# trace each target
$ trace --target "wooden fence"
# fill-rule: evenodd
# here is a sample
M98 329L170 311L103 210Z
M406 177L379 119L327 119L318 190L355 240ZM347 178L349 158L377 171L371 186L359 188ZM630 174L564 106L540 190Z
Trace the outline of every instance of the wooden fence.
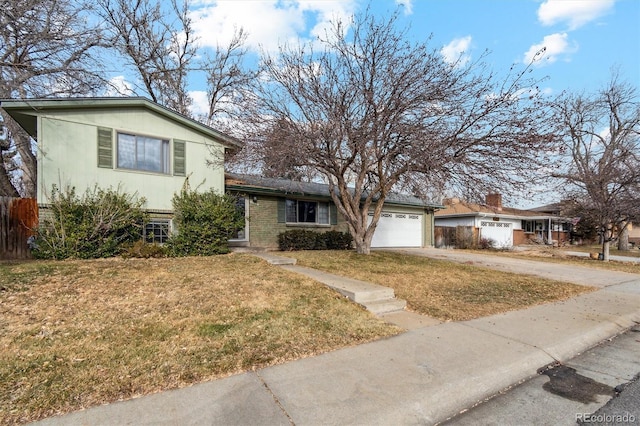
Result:
M17 198L0 196L0 259L25 259L31 257L28 241L38 223L38 207L36 199L26 198Z
M436 226L434 230L435 242L435 247L438 248L448 247L465 248L471 248L477 245L478 231L474 227L468 226L445 227L441 226Z

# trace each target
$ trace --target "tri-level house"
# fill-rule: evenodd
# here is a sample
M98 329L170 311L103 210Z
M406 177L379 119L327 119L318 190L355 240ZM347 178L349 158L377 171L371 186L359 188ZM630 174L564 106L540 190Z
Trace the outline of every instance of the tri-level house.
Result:
M79 194L92 187L113 188L146 198L146 207L152 218L145 231L154 241L163 242L171 232L172 200L174 194L180 192L188 176L193 187L198 186L202 190L213 189L220 193L224 193L224 153L226 149L240 147L238 140L141 97L122 97L118 98L97 98L2 100L0 106L30 135L37 141L37 198L41 214L45 214L53 184L59 188L74 187Z

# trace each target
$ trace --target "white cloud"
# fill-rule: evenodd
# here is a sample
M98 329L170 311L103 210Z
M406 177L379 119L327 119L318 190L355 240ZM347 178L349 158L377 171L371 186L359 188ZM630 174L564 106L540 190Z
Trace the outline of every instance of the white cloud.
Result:
M401 6L403 7L405 16L406 15L411 15L413 12L413 0L395 0L396 5Z
M337 18L346 22L348 17L352 15L356 7L356 0L326 0L322 1L312 0L296 0L284 2L276 0L252 1L228 1L202 0L195 3L192 11L193 27L202 45L215 48L216 44L227 45L235 28L243 28L248 34L247 44L249 49L258 51L260 46L269 51L277 51L279 45L288 42L296 42L300 39L314 38L323 35L330 21Z
M602 16L611 10L616 0L547 0L541 4L538 10L538 18L541 23L546 26L553 25L557 23L566 22L571 30L575 29Z
M209 109L208 99L208 95L206 91L189 91L189 95L192 101L192 103L189 109L193 116L196 117L207 116Z
M442 48L440 52L445 62L452 64L457 62L460 66L465 65L470 59L469 49L471 44L472 39L471 35L466 37L456 38Z
M120 75L121 76L114 76L109 80L109 84L105 91L104 96L118 97L121 96L130 96L134 94L133 84L129 83L124 76Z
M538 66L543 66L551 64L557 61L559 57L564 57L568 61L568 55L577 51L579 47L574 43L570 43L567 33L557 33L545 36L542 42L531 46L528 51L524 54L523 63L528 64L535 58L535 64ZM535 56L544 48L544 52L537 57Z

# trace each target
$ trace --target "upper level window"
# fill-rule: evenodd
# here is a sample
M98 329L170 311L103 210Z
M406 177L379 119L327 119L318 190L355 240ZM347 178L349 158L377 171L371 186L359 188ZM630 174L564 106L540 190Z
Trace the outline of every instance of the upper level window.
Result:
M126 169L139 170L168 174L170 173L169 141L151 137L122 133L118 133L117 138L117 167Z
M286 222L291 223L306 223L329 224L329 204L325 202L294 200L286 199Z

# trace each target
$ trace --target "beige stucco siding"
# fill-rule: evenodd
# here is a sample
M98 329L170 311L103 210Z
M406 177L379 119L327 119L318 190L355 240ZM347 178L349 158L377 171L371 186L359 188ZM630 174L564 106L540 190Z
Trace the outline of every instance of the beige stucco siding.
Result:
M213 160L212 149L221 155L223 147L205 135L166 119L148 110L136 109L123 109L116 111L112 110L68 111L56 112L55 117L44 114L38 118L38 201L45 203L53 185L60 187L73 186L79 193L96 185L102 188L120 188L128 193L136 193L147 200L146 208L150 210L172 210L171 199L183 186L186 177L139 171L117 169L117 152L116 135L118 131L170 140L170 151L173 156L173 139L186 140L186 172L192 187L204 191L212 188L220 193L224 192L224 172L222 166L207 166L207 160ZM97 168L97 127L113 128L113 169Z

